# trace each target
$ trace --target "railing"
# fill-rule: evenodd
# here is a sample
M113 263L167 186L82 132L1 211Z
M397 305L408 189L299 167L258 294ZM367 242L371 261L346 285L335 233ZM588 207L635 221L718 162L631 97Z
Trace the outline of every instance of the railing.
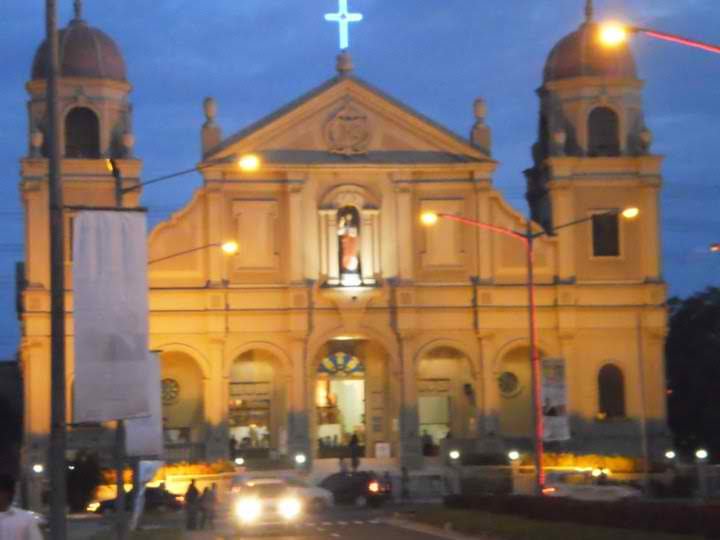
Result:
M202 461L205 460L205 445L202 443L165 443L165 460L167 463L188 462Z

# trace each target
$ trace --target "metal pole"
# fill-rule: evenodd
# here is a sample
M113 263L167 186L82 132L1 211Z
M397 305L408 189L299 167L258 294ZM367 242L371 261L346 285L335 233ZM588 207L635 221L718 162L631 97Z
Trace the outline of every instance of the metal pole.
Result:
M60 123L58 102L59 56L59 39L57 25L57 0L46 0L46 26L48 47L46 92L48 123L48 146L49 150L48 183L50 226L50 281L51 303L51 427L48 458L50 485L50 531L52 540L66 540L66 466L65 462L66 442L65 331L65 311L64 294L65 290L63 200L61 178L61 151L59 135Z
M128 530L126 519L126 499L124 485L125 446L126 442L124 420L120 419L116 423L115 440L116 489L117 493L116 500L116 536L118 540L124 540L127 538ZM120 171L114 171L115 185L115 206L120 209L123 205L123 198L122 181Z
M543 446L544 428L542 404L541 371L537 343L536 320L536 308L534 282L534 263L533 244L534 238L531 228L531 222L528 220L526 238L527 266L527 279L529 322L530 357L533 393L532 391L534 427L533 431L535 467L536 473L536 495L542 495L545 482L545 477L543 465Z
M123 420L118 420L115 433L116 491L117 491L115 507L116 515L116 537L120 540L127 538L127 525L125 515L125 504L124 477L125 445L125 428Z

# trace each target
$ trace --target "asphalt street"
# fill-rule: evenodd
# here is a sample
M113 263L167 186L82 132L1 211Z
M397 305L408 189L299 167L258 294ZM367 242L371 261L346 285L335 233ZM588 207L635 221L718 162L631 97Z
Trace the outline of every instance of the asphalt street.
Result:
M309 514L298 524L286 528L269 526L256 529L239 530L228 509L223 509L219 514L214 531L205 531L192 534L188 538L209 539L215 540L222 539L264 540L270 537L277 540L328 539L340 538L358 540L437 540L438 536L423 533L413 530L409 530L386 523L388 519L393 517L397 509L391 506L376 510L337 507L319 514Z

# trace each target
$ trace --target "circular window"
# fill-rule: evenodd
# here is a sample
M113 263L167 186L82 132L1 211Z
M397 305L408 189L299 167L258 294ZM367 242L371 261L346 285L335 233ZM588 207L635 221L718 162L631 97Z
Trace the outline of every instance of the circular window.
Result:
M518 394L520 390L519 379L514 373L510 372L503 372L498 379L498 383L501 394L505 397L512 397Z
M179 383L175 380L170 378L166 378L161 381L161 385L162 401L164 405L171 405L177 402L179 397L180 391L180 387Z

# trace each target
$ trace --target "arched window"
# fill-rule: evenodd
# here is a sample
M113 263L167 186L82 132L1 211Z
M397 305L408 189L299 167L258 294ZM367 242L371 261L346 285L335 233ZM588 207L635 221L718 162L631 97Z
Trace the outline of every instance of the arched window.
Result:
M588 125L588 155L591 157L611 157L620 155L619 123L617 114L611 109L604 107L600 107L593 110L589 116Z
M338 250L339 256L340 280L342 286L358 286L362 284L362 278L360 252L360 215L357 209L352 206L347 206L338 210L337 217Z
M616 365L611 364L607 364L601 368L598 377L599 403L599 412L602 418L620 418L625 417L625 403L624 380L622 372Z
M95 113L91 110L87 108L75 108L68 113L65 122L65 156L68 158L91 159L96 159L100 157L100 138L99 121Z

